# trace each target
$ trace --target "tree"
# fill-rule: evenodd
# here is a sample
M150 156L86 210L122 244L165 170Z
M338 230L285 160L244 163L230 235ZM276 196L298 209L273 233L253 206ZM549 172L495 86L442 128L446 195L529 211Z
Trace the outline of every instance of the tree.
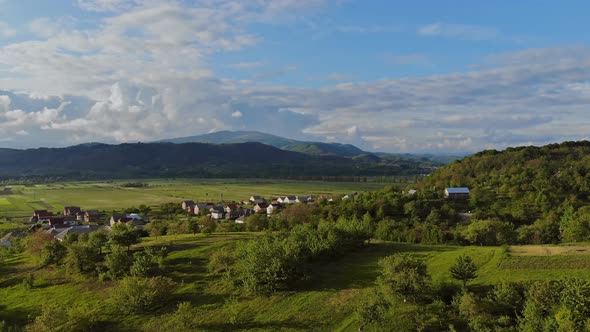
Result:
M262 214L252 214L254 215L250 215L245 221L247 231L255 232L262 231L268 228L268 220L266 216Z
M65 264L68 271L76 273L83 273L96 272L96 266L100 260L100 256L96 248L85 243L75 243L67 246L67 254L65 260Z
M395 254L378 261L381 268L381 275L379 279L379 283L392 292L402 297L405 303L407 299L416 300L430 288L431 277L428 272L426 264L422 261L408 254Z
M449 270L453 278L458 280L462 282L464 287L466 287L467 282L476 278L477 276L477 267L470 256L462 255L456 259L455 263L451 266Z
M140 205L139 205L138 209L142 216L148 216L152 209L150 209L152 208L143 204L142 204Z
M132 225L123 223L116 223L112 228L110 235L110 240L113 244L122 246L127 247L128 252L130 250L130 246L139 242L142 234L140 229Z
M217 226L217 222L211 218L207 216L202 216L200 217L199 217L198 221L201 226L201 231L206 234L210 234L215 231L215 230Z
M67 253L67 249L59 240L54 239L48 242L45 242L41 250L41 260L42 264L46 265L53 264L60 264Z
M575 242L586 241L590 239L590 212L587 207L581 208L578 212L574 212L573 208L570 204L566 209L561 219L560 228L562 238L562 242Z
M388 309L389 305L381 293L376 291L372 291L371 293L366 295L360 299L355 309L355 313L360 321L359 331L364 331L364 328L369 325L381 322L384 318L384 316Z
M163 248L156 252L154 249L148 247L141 252L136 252L133 256L133 264L131 265L130 272L132 276L143 277L147 277L156 275L163 267L164 263L163 261L165 257L167 249Z
M112 280L120 278L124 276L129 272L132 262L132 260L127 252L124 247L115 245L111 247L111 252L105 256L104 264L107 270L106 276Z
M29 236L27 241L26 246L27 251L33 255L41 256L42 250L45 244L53 240L53 236L43 231L38 231Z
M186 230L194 234L198 233L200 231L200 227L198 223L194 218L190 217L186 220L186 227L185 225Z
M109 239L107 231L101 229L101 230L94 232L90 233L88 243L89 246L94 247L98 251L99 255L102 254L102 248L107 244Z

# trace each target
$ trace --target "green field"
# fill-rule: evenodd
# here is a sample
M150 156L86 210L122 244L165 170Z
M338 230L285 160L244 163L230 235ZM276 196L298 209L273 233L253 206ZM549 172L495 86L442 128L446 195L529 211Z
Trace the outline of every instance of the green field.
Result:
M219 278L208 275L206 267L209 251L240 239L246 239L257 235L253 233L228 233L209 236L197 235L180 235L146 239L140 246L167 245L170 251L167 261L168 269L166 275L171 277L181 285L177 295L177 301L190 301L196 309L199 330L212 331L357 331L359 325L353 313L357 298L373 287L379 274L378 262L382 257L399 252L408 252L425 259L435 285L452 280L448 271L458 255L465 254L472 256L479 267L479 277L470 283L470 287L486 286L502 281L544 280L571 277L590 278L590 265L569 269L563 265L551 265L555 256L564 262L581 259L590 260L588 253L573 255L534 256L510 255L502 247L485 247L431 246L384 242L375 243L335 261L318 263L313 267L310 278L299 285L296 290L279 292L272 296L243 296L230 290L221 283ZM87 302L101 309L101 320L110 325L113 330L133 331L142 330L145 325L158 320L158 315L168 315L174 310L174 304L153 314L129 316L119 313L108 304L112 282L100 282L93 279L73 279L60 270L44 269L36 271L36 287L31 291L24 290L20 284L24 273L34 269L35 264L23 254L10 260L0 270L0 320L10 318L25 321L28 315L38 314L42 306L48 303L58 303L66 307ZM225 302L232 295L238 296L238 301L233 310L239 312L237 327L227 323L228 308ZM515 246L510 249L517 251L527 250L528 246Z
M380 183L303 181L277 180L253 180L241 179L237 180L207 179L168 179L164 180L140 180L150 186L139 188L128 188L121 186L125 183L134 182L138 180L121 180L109 182L69 182L57 184L42 184L31 186L12 186L14 194L0 198L0 217L29 217L33 209L45 209L58 211L69 205L80 206L84 209L112 210L126 208L143 204L150 206L155 206L167 202L179 202L186 199L201 201L238 201L247 199L252 195L258 195L268 198L284 195L313 195L322 193L335 194L344 194L352 192L372 191L382 189L386 184Z

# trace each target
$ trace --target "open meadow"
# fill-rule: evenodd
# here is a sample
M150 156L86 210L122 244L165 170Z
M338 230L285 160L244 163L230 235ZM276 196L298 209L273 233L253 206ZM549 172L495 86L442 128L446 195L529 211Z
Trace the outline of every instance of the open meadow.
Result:
M469 284L469 288L480 288L504 281L550 280L571 277L590 278L590 266L573 264L581 259L590 260L587 251L571 254L566 250L559 252L558 247L549 246L556 254L549 256L520 255L519 252L537 250L540 246L486 247L441 245L437 246L419 245L388 242L377 242L334 261L314 263L309 278L290 291L280 291L271 296L244 295L227 286L220 277L208 274L207 263L212 251L240 240L254 238L258 233L215 233L211 235L171 235L145 239L132 249L153 246L167 246L168 252L165 274L180 285L175 295L175 302L188 301L196 308L198 331L357 331L359 324L353 311L360 296L375 287L380 271L378 261L388 255L401 252L409 253L424 259L432 276L434 286L451 281L449 268L461 254L471 255L478 267L478 277ZM111 304L113 282L81 277L71 277L61 270L54 268L35 269L38 265L26 254L20 254L6 262L0 269L0 320L25 322L31 317L39 314L43 306L54 304L65 307L77 306L86 303L98 309L101 325L112 330L135 331L143 330L156 331L159 318L170 316L175 309L174 302L153 313L126 315ZM29 290L23 288L21 280L31 270L35 276L35 286ZM231 315L233 323L228 320Z
M121 180L104 182L69 182L48 184L26 185L11 185L13 194L0 196L0 217L12 217L18 220L29 217L34 209L46 209L52 211L58 211L69 205L79 206L85 209L94 209L107 211L132 207L142 204L154 207L167 202L179 202L186 200L219 202L223 200L228 201L240 201L248 198L252 195L258 195L267 198L276 197L282 195L315 195L323 193L336 195L354 192L372 191L381 189L388 184L383 183L363 182L340 182L246 179L157 179L153 180ZM124 183L139 182L148 185L145 187L125 187ZM0 224L0 229L12 226Z

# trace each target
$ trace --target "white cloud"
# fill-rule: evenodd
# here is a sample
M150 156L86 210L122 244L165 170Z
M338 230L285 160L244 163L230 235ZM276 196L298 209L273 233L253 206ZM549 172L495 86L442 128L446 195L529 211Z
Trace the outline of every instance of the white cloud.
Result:
M6 38L15 36L17 32L16 29L13 28L8 24L6 22L0 21L0 37L6 37Z
M473 40L484 40L495 39L500 35L496 28L473 25L442 23L438 22L422 26L417 29L417 34L422 36L435 37L441 36L439 37L459 38Z
M238 69L248 69L257 68L263 66L265 63L262 61L256 61L254 62L241 62L229 65L229 67L235 68Z
M411 78L389 79L371 82L345 83L317 88L275 86L259 82L231 80L217 77L211 70L211 60L216 54L246 48L259 41L259 37L248 32L250 22L280 22L276 17L297 15L324 5L326 1L272 0L241 2L226 0L201 0L190 3L170 1L95 1L79 0L81 8L101 12L94 28L79 29L75 24L64 24L42 19L32 22L30 28L44 38L13 43L0 47L0 89L9 91L0 91L0 138L19 136L9 146L61 145L87 141L126 142L155 140L172 136L192 135L225 129L255 129L301 139L328 139L386 151L462 151L587 137L590 122L585 115L590 104L590 50L584 47L529 50L487 58L484 66L471 72ZM418 29L419 34L480 40L495 38L499 32L490 28L438 23ZM292 64L255 72L256 78L268 78L289 74L298 68ZM425 63L428 59L418 54L397 55L390 59L391 63L404 64ZM234 63L234 68L258 68L263 64L256 62ZM326 77L338 81L347 79L346 74L335 72ZM231 128L239 122L239 128Z

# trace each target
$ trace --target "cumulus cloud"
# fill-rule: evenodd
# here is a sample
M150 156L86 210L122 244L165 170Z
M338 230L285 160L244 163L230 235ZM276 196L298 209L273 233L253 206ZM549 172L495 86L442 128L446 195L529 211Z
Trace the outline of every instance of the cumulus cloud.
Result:
M234 111L236 112L232 112L231 117L238 118L242 117L243 116L242 112L238 111Z

